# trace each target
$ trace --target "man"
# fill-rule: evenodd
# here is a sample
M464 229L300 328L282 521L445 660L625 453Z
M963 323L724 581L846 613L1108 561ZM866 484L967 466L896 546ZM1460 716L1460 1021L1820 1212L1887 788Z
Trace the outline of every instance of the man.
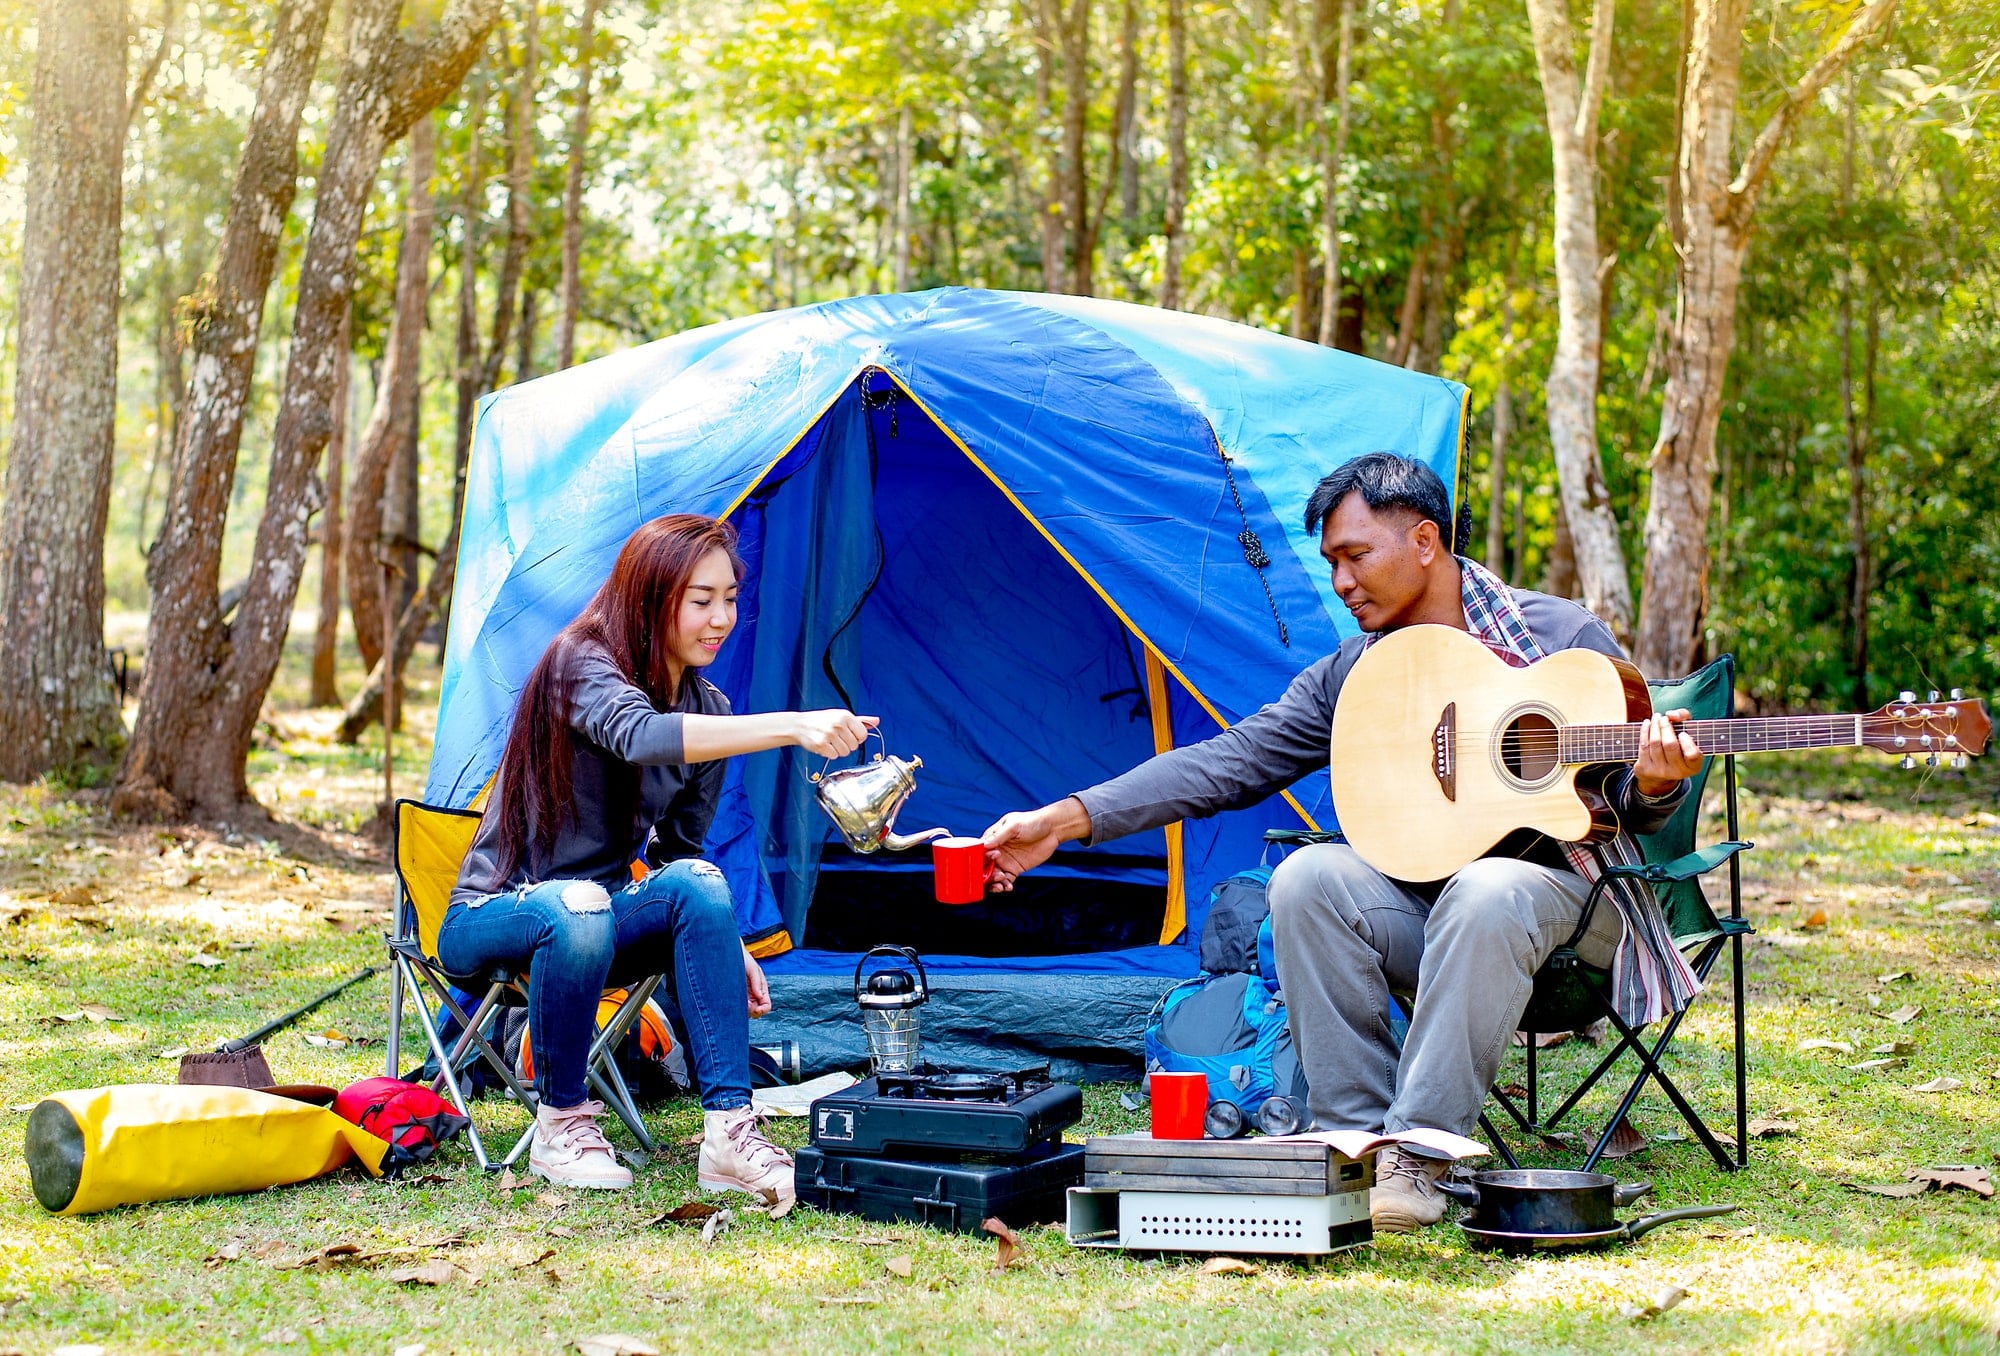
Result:
M1279 865L1267 888L1289 1019L1319 1128L1472 1130L1543 961L1573 934L1588 892L1588 851L1523 832L1443 882L1417 886L1384 877L1344 844L1306 846ZM1326 475L1307 502L1306 528L1320 537L1335 591L1363 631L1299 675L1281 698L1209 740L1161 754L1123 775L1038 810L1005 815L984 833L998 891L1072 839L1095 842L1254 803L1328 763L1330 726L1342 683L1373 637L1413 624L1442 624L1471 632L1513 664L1569 647L1622 654L1608 628L1575 602L1509 587L1448 548L1449 498L1441 480L1420 462L1375 452ZM1648 906L1608 890L1577 950L1584 961L1635 977L1639 1020L1684 1005L1698 984L1660 929L1628 926L1628 913ZM1606 791L1626 831L1652 833L1672 815L1703 757L1691 736L1674 728L1681 711L1655 716L1644 728L1637 764L1613 777ZM1394 1148L1382 1155L1370 1204L1376 1230L1407 1233L1442 1218L1445 1197L1435 1187L1446 1161ZM1390 992L1415 995L1412 1025L1400 1052L1391 1039L1386 1013Z

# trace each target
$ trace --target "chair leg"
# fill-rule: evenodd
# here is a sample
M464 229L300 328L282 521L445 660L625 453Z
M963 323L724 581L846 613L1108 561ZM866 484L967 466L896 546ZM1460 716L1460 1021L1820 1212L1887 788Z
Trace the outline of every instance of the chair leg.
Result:
M1613 1066L1629 1045L1622 1037L1563 1102L1545 1124L1544 1129L1554 1129L1576 1106Z
M497 1000L503 985L496 983L489 991L488 998L476 1007L478 1018L468 1016L446 987L426 971L422 977L463 1029L458 1050L453 1056L454 1068L460 1067L466 1052L475 1044L478 1053L521 1103L532 1111L537 1103L534 1094L521 1083L505 1059L486 1037L483 1028L497 1016L500 1009Z
M490 1171L492 1166L472 1118L469 1102L459 1085L448 1053L433 1021L426 1014L420 1023L432 1055L438 1060L443 1084L454 1107L468 1119L467 1133L478 1167L483 1171ZM399 957L398 966L406 966L411 962Z
M1648 1050L1638 1036L1608 1004L1603 1003L1608 1018L1631 1043L1635 1054L1644 1067L1622 1100L1584 1166L1585 1171L1592 1170L1608 1145L1612 1133L1630 1110L1649 1076L1656 1081L1722 1170L1735 1171L1738 1166L1721 1147L1704 1121L1658 1063L1658 1056L1670 1041L1687 1009L1676 1014L1652 1049Z
M1495 1149L1510 1169L1517 1169L1521 1166L1515 1155L1486 1114L1482 1112L1478 1123L1491 1140Z
M1532 1133L1539 1124L1538 1115L1538 1033L1532 1030L1524 1032L1526 1037L1527 1093L1526 1121L1522 1127Z
M1733 1004L1734 1008L1734 1087L1736 1104L1738 1167L1748 1168L1748 1148L1745 1007L1745 986L1742 933L1732 935Z
M400 1077L401 1039L405 988L402 967L398 962L399 958L392 952L388 1033L386 1039L385 1072L388 1077Z
M1523 1133L1531 1136L1538 1133L1530 1117L1524 1115L1515 1102L1506 1091L1497 1085L1489 1090L1489 1096L1500 1103L1502 1107Z

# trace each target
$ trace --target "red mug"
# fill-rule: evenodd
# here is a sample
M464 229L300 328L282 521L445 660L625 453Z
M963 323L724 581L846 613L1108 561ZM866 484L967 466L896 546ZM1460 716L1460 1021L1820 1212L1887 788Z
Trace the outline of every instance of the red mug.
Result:
M1202 1139L1205 1135L1204 1122L1209 1100L1207 1075L1197 1072L1171 1072L1156 1069L1149 1077L1152 1137L1156 1139Z
M941 903L955 905L973 904L983 900L993 873L986 860L986 849L981 839L969 837L946 837L932 841L935 898Z

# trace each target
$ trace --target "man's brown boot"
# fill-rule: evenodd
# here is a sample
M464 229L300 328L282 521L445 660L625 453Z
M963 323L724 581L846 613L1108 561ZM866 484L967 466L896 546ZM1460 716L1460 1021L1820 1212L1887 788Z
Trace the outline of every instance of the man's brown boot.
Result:
M1448 1199L1435 1184L1452 1166L1449 1160L1428 1158L1394 1147L1383 1150L1377 1157L1376 1184L1370 1191L1370 1212L1376 1233L1411 1233L1440 1221Z

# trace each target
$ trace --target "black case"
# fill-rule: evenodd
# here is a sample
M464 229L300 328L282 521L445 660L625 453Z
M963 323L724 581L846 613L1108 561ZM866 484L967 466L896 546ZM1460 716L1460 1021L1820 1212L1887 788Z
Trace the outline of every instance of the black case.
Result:
M802 1204L882 1221L911 1221L960 1232L979 1233L985 1219L997 1216L1011 1226L1050 1222L1064 1216L1066 1188L1083 1184L1085 1152L1082 1145L1061 1145L1050 1156L1012 1164L957 1164L900 1161L829 1154L809 1146L796 1151L796 1197Z

